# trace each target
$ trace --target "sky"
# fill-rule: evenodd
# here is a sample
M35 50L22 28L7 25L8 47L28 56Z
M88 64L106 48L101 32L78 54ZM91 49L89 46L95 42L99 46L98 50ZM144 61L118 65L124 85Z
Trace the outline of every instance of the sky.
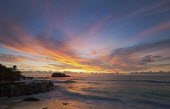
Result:
M149 71L170 71L170 0L0 0L0 63L10 67L17 64L19 70L26 71L38 71L61 71L86 72L124 72Z

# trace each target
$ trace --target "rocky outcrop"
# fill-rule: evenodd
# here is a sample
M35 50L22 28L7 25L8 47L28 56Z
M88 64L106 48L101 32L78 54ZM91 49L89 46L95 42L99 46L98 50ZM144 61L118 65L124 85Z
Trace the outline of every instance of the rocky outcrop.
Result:
M71 77L68 75L66 75L62 73L58 72L54 73L50 76L53 77Z
M54 85L51 81L43 80L39 80L35 81L27 82L20 84L14 85L0 86L0 97L4 96L13 97L27 95L35 94L43 92L49 91L53 89Z
M32 97L27 98L23 99L23 101L41 101L39 99Z

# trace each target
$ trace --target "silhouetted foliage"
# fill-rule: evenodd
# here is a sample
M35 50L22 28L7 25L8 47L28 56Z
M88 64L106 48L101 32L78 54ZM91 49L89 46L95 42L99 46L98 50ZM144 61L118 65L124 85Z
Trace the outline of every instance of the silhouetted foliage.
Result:
M17 71L17 66L15 65L11 68L9 68L1 64L0 65L0 82L14 81L20 80L21 76L21 74L22 72L18 70Z
M15 66L14 64L13 69L16 70L17 68L16 64Z

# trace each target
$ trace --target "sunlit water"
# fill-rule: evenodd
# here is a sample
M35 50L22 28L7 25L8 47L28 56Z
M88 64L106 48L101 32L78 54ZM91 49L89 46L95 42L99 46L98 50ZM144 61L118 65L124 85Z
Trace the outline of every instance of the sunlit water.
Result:
M94 107L109 109L170 109L170 75L125 75L103 74L74 74L70 76L72 77L60 78L50 78L55 84L57 86L54 91L52 91L47 95L41 95L42 98L54 99L71 100L83 102L87 104L93 105Z

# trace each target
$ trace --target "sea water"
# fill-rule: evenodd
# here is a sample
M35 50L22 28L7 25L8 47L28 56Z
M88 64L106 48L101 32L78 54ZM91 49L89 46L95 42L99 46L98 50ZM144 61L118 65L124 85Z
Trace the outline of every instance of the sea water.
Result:
M170 109L170 75L163 75L159 74L151 75L147 74L143 75L142 74L138 75L134 75L130 74L129 75L121 74L72 74L71 77L59 78L50 78L51 82L52 80L56 86L56 87L53 92L52 90L49 95L43 96L41 97L46 97L50 99L55 99L70 100L79 101L91 105L97 109ZM89 109L91 108L93 107L89 107Z

